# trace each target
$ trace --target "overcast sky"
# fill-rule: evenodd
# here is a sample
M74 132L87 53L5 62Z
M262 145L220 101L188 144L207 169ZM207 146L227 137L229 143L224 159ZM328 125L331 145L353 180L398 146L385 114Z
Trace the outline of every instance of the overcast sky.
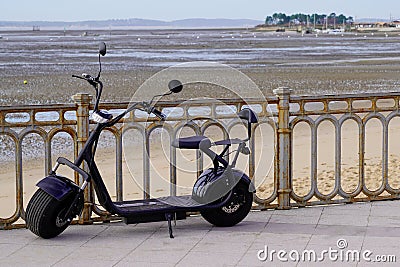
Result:
M264 20L266 16L278 12L289 14L300 13L310 14L314 13L325 14L335 13L358 18L383 18L387 19L391 17L396 19L400 19L400 0L387 0L383 1L369 0L305 0L301 1L291 0L199 0L192 1L188 0L62 0L2 0L0 7L0 20L25 21L35 20L58 21L70 21L115 19L138 18L164 20L168 21L187 18L244 18Z

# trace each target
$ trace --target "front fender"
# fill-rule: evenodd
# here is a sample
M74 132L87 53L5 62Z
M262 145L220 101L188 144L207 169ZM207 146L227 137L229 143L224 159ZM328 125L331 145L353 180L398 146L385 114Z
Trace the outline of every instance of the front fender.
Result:
M49 194L59 201L61 201L67 197L69 195L74 192L78 192L79 191L79 187L77 185L67 178L61 176L55 175L49 175L37 183L37 186L47 193Z

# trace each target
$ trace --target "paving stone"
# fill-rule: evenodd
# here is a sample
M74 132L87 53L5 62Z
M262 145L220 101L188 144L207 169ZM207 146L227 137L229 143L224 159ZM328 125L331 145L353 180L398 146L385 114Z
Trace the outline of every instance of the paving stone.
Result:
M298 245L304 247L306 246L309 241L311 237L311 234L300 234L288 233L284 234L268 233L262 233L254 240L254 244L279 245Z
M362 246L364 238L364 236L355 236L335 235L313 235L310 240L307 246L318 245L324 249L328 249L330 247L337 249L338 247L338 240L345 240L346 246L347 247L353 249L360 249Z
M354 226L367 226L368 224L368 220L369 216L367 215L360 215L340 214L342 215L336 214L325 214L323 213L318 223L318 224L323 225L338 225L349 226L347 225Z
M127 262L131 262L131 264L135 264L137 262L161 263L166 263L175 264L179 262L189 252L189 248L171 249L166 248L164 249L157 249L157 248L149 250L148 248L141 248L139 247L122 259L122 261Z
M98 267L106 267L113 266L117 264L117 261L113 260L107 260L103 259L99 260L92 259L88 260L84 259L83 260L79 260L75 257L68 257L64 259L63 259L55 264L55 266L60 267L72 267L70 266L79 267L95 266Z
M399 254L400 256L400 245L399 238L397 237L382 237L370 236L366 236L363 243L363 248L368 249L374 247L378 247L381 249L386 249L386 248L390 249L394 248L398 248Z
M274 233L280 233L287 234L285 233L302 234L313 234L317 226L312 224L306 224L286 223L274 223L270 222L265 228L263 232Z
M369 236L388 237L399 237L400 239L400 227L396 227L380 226L368 226L366 229L366 235Z
M214 252L211 254L206 254L203 252L191 251L175 266L180 267L185 267L189 266L193 267L200 266L208 267L213 266L236 266L241 259L245 252L241 253L235 252L228 253Z
M348 225L344 227L343 225L325 225L321 224L316 227L314 234L319 235L329 235L344 236L342 235L351 236L364 236L367 228L364 226L352 226Z
M304 216L318 216L323 212L324 208L325 207L304 207L300 208L294 208L287 210L274 210L272 211L273 215L285 215Z
M400 227L400 217L384 216L370 216L368 224L368 226L379 226L396 227Z
M0 256L0 260L5 258L12 254L13 253L19 250L26 245L22 244L0 244L0 252L1 250Z
M320 216L321 215L309 215L311 216L305 215L300 216L296 215L284 215L278 214L280 215L273 215L269 221L271 223L289 223L304 224L308 224L315 225L318 223Z

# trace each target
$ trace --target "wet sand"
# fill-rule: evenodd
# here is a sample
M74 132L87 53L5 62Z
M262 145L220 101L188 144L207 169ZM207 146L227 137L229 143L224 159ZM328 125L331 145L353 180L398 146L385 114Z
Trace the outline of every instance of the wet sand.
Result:
M400 83L400 35L392 32L386 37L385 33L365 34L347 33L343 35L304 35L293 33L261 33L244 30L156 30L150 31L94 31L83 37L81 31L61 32L52 31L30 32L1 32L3 37L0 41L0 105L71 103L71 96L78 92L94 93L87 84L71 78L71 74L89 73L94 75L97 71L97 59L96 52L99 41L105 41L108 45L108 53L103 59L103 78L105 85L103 101L129 101L133 94L145 80L161 70L180 63L203 61L212 61L227 65L238 69L251 78L265 95L271 95L273 90L283 85L292 88L295 94L324 94L396 91ZM221 97L215 91L204 86L204 95L210 97ZM27 80L28 84L24 85L23 80Z

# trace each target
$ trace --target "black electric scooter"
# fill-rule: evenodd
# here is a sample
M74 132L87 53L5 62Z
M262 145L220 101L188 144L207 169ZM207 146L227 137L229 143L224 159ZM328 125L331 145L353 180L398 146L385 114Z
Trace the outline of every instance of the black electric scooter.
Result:
M97 124L74 162L62 157L58 158L56 164L48 176L37 183L38 189L30 200L26 210L26 227L35 234L43 238L52 238L62 233L76 216L81 214L83 208L84 198L83 193L89 182L93 182L99 203L110 213L122 217L125 223L129 224L160 221L168 221L169 235L173 238L171 220L185 219L188 212L199 212L209 222L217 226L232 226L242 221L247 215L251 208L255 189L251 181L246 174L234 168L240 152L247 155L251 152L246 144L251 135L251 123L257 123L257 116L251 109L244 109L237 114L240 118L246 120L248 129L248 138L243 140L239 139L231 139L214 142L204 136L195 136L176 139L172 144L175 148L186 149L199 149L212 159L213 167L203 172L198 178L194 185L191 195L181 196L173 196L151 199L117 202L113 202L100 174L95 162L95 153L100 134L106 127L111 127L117 123L127 114L137 109L156 115L159 119L163 120L167 117L153 106L153 100L157 97L180 92L183 87L180 81L172 80L169 84L169 93L153 97L151 101L138 102L133 104L122 113L115 117L105 111L99 110L99 103L103 87L100 77L101 69L100 55L104 56L106 52L106 43L100 43L99 58L100 69L96 78L86 74L73 77L85 80L95 89L96 93L95 103L92 118ZM83 179L82 184L76 184L71 180L55 173L60 165L66 165L81 175ZM231 145L238 145L237 150L231 164L224 159ZM221 145L225 146L221 154L217 154L209 148ZM84 161L88 164L89 174L79 167Z

